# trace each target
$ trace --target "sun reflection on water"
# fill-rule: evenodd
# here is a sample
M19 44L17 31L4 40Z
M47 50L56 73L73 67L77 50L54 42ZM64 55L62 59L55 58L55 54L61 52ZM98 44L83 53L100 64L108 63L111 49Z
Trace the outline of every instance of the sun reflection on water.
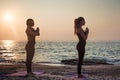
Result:
M14 41L12 40L3 40L2 42L5 48L9 49L13 47L14 45Z
M0 52L2 53L1 56L1 60L4 62L11 62L14 58L15 60L15 54L13 52L14 47L15 43L15 41L11 40L4 40L0 41Z

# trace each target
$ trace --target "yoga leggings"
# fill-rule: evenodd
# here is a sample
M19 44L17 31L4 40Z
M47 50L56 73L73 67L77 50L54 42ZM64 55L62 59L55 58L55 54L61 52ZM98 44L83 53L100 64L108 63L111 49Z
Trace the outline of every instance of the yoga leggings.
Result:
M78 62L77 69L78 75L81 75L82 64L83 62L85 51L85 46L84 46L79 43L77 45L78 57Z

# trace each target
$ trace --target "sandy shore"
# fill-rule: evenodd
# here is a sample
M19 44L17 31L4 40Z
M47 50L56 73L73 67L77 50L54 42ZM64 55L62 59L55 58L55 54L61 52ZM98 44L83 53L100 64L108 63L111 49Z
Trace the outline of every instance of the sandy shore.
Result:
M0 80L63 80L63 79L68 73L72 73L76 74L77 73L76 70L76 66L66 66L68 65L63 66L57 65L58 66L54 65L50 65L38 64L34 64L33 66L33 70L36 71L41 70L39 71L44 71L45 73L45 74L41 76L27 77L10 77L2 76L9 73L13 73L19 71L24 71L26 70L25 65L26 64L0 64ZM88 74L89 80L120 80L120 65L83 65L82 71L84 72L82 73L86 73Z

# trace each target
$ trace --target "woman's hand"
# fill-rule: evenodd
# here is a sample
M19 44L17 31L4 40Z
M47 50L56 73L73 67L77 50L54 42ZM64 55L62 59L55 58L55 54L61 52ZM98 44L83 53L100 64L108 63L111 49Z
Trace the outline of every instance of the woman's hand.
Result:
M37 26L37 31L39 31L39 28Z
M86 32L88 35L89 32L89 28L87 26L86 28Z
M40 35L38 26L36 30L38 33L38 37Z

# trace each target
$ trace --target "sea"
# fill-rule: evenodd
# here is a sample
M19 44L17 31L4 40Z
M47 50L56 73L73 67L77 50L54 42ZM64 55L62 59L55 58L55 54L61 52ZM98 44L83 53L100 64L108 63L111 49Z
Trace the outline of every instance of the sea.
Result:
M78 57L78 53L76 49L77 41L37 41L35 45L35 54L33 59L33 63L38 63L57 64L62 64L61 62L62 60L73 59L77 59ZM104 61L104 63L116 65L120 65L120 41L87 41L86 48L85 48L86 50L84 60L92 61L97 62ZM26 59L26 55L25 46L27 42L28 41L23 41L5 40L1 40L0 43L0 63L25 63Z

